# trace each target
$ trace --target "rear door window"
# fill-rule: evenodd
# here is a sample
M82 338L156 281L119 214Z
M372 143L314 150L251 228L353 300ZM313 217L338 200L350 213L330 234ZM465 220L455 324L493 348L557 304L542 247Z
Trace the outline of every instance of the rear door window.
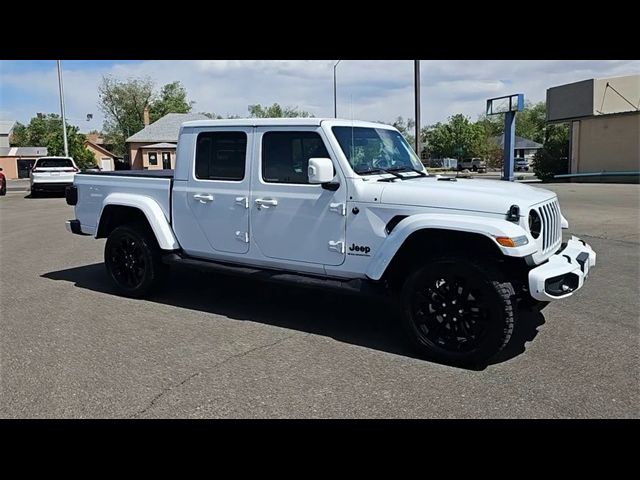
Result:
M73 168L74 166L70 159L39 159L36 164L36 167L41 168Z
M245 176L247 137L246 132L203 132L198 135L196 147L195 174L197 179L213 180L242 181Z

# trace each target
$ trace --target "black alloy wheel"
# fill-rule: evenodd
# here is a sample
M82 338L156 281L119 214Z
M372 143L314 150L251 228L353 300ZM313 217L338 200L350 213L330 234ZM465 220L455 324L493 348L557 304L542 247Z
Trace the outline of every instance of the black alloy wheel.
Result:
M139 286L144 280L146 264L141 245L136 238L131 235L124 234L119 237L116 245L113 245L109 252L113 275L118 282L129 288L133 289Z
M105 264L108 273L119 293L125 296L137 298L142 297L150 293L153 289L165 276L168 267L161 262L161 252L154 235L148 225L136 223L119 226L113 230L107 239L104 256Z
M414 271L405 282L402 293L404 326L413 343L421 353L444 363L459 364L483 363L500 351L507 343L513 330L514 316L510 289L508 285L499 281L500 274L488 265L480 265L464 258L453 257L432 260Z

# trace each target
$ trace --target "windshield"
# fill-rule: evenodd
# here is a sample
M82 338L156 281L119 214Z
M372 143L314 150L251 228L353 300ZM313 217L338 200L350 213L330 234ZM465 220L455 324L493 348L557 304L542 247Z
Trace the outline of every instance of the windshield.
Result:
M361 127L335 126L332 130L342 150L354 171L359 174L380 173L381 169L388 170L418 170L423 171L423 165L401 134L395 130Z

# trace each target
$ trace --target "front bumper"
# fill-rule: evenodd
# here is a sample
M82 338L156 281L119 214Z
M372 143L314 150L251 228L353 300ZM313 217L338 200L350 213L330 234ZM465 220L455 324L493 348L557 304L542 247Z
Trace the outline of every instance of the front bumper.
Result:
M590 270L596 263L596 254L590 246L576 236L572 236L563 249L551 256L547 262L531 270L528 275L529 290L532 297L537 300L544 301L550 301L565 298L571 295L581 288L588 277Z
M79 235L89 235L83 232L82 231L81 225L79 221L80 220L74 219L76 220L67 220L65 223L66 230L71 233Z

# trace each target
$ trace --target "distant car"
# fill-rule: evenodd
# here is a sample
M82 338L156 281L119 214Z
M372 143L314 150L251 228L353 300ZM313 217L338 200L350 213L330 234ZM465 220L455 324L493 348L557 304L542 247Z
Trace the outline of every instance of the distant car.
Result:
M47 191L52 192L60 192L64 193L66 187L72 185L75 177L76 173L80 171L74 161L71 157L40 157L35 163L30 173L31 197L37 196L39 193Z
M475 172L487 172L487 166L486 161L480 158L468 158L458 162L457 167L458 170L462 170L467 169L471 170Z
M1 167L0 169L0 196L2 196L6 195L6 188L7 190L6 183L6 178L4 174L2 173L3 169Z
M528 171L530 167L529 162L530 161L526 159L521 157L517 157L516 159L515 157L514 169L517 171Z

